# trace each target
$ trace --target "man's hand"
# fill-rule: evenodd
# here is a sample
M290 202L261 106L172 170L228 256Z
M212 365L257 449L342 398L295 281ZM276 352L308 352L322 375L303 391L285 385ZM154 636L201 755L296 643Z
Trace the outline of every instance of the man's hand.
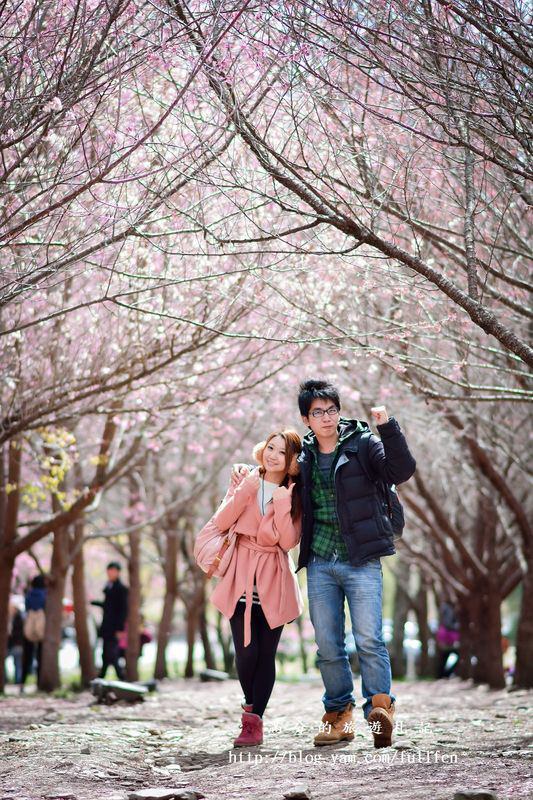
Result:
M371 413L374 418L375 424L378 425L384 424L388 421L389 417L385 406L371 407Z
M244 481L245 486L251 493L258 492L260 485L260 478L259 473L255 471L245 476Z
M235 487L241 482L243 478L249 474L249 468L247 464L242 463L238 463L232 465L231 480L231 486Z

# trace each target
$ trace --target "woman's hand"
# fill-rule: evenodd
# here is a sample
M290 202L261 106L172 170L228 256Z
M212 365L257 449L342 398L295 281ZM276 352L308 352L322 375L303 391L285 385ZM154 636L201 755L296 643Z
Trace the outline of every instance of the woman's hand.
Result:
M286 497L292 498L292 494L294 489L295 484L293 482L288 488L283 486L278 486L274 491L272 496L274 500L280 500Z

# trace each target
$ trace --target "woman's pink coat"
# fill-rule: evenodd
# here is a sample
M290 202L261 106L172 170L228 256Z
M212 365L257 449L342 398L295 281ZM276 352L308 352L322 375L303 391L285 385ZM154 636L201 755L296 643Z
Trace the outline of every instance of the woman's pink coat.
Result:
M235 552L225 574L220 579L211 597L213 604L228 618L232 617L238 600L246 590L246 601L244 623L245 630L244 645L249 645L251 638L251 616L254 575L262 608L271 629L296 619L303 612L303 602L292 560L287 553L300 541L301 529L300 520L293 521L291 516L292 484L283 497L273 499L267 506L266 514L262 517L257 500L257 489L245 478L234 490L230 490L224 502L212 518L220 531L235 530L238 535Z

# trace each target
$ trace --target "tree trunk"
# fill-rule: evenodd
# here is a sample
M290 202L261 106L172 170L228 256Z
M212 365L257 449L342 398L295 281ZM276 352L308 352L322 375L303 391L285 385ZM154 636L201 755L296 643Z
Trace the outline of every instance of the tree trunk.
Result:
M2 540L5 529L7 510L7 500L6 485L7 481L6 462L6 456L7 448L0 444L0 545L3 544Z
M472 676L476 683L486 683L492 688L498 689L506 687L503 666L501 630L501 599L496 586L492 581L487 581L484 585L477 585L477 602L474 607L476 611L476 624L471 627L474 638L473 646L475 661L472 671Z
M506 684L503 665L501 619L501 588L498 578L498 563L496 555L496 510L491 496L481 495L479 499L479 528L482 532L487 554L486 561L488 576L477 580L475 590L477 602L474 607L477 611L477 623L474 629L475 640L474 651L476 660L473 669L473 677L476 682L486 683L492 688L504 688Z
M204 590L202 594L203 600L201 609L199 615L199 629L203 647L205 664L207 669L216 669L217 667L213 652L209 638L205 604L205 584L204 586Z
M458 610L457 614L459 623L459 654L456 672L462 680L467 680L472 677L472 660L474 655L473 644L473 629L476 625L473 621L475 615L472 607L475 603L475 598L469 597L461 600L458 606Z
M396 583L395 588L393 623L393 634L390 649L391 672L394 678L404 677L406 673L406 662L404 654L404 627L407 620L410 607L409 587L410 569L409 563L404 558L398 558L395 570Z
M186 608L186 628L187 650L187 659L184 673L184 677L189 678L194 676L194 649L197 627L198 629L201 593L197 592L191 603Z
M87 621L87 602L85 582L85 571L83 547L84 529L84 520L81 516L74 524L74 542L75 554L73 560L73 573L72 578L73 598L76 638L79 655L81 678L81 687L87 688L91 680L95 677L96 673L93 648L91 643Z
M475 594L461 600L458 616L460 627L460 637L458 675L463 679L473 678L476 683L486 683L492 688L505 688L505 682L502 652L501 625L501 598L494 583L490 580L486 582L477 582Z
M419 638L421 645L420 655L417 672L419 677L426 677L434 675L430 660L428 648L430 633L428 621L428 595L426 586L421 582L417 595L417 602L415 608L418 626Z
M217 611L217 618L216 627L217 637L222 650L223 656L224 671L228 672L232 677L236 677L234 654L231 647L232 639L231 633L226 637L222 629L222 623L223 617L221 612Z
M155 661L154 677L159 680L169 676L166 658L166 651L171 633L174 608L177 595L177 570L178 548L178 534L174 529L166 531L165 572L165 594L162 612L158 629L156 663Z
M139 530L129 534L130 552L128 563L129 577L128 613L127 623L128 631L126 655L126 671L127 679L131 681L138 681L138 661L140 649L141 603L140 562L140 552L141 534Z
M168 677L168 670L166 658L166 650L170 636L174 608L176 596L169 591L167 586L164 600L162 612L158 628L157 645L157 649L154 673L154 677L159 680Z
M38 685L41 690L51 692L60 687L61 681L59 663L59 652L61 641L63 610L63 601L66 578L69 562L69 537L67 528L60 528L54 533L51 571L47 591L45 612L46 616L45 633L42 648L41 664Z
M5 655L7 652L7 642L9 630L9 603L14 564L14 559L4 557L0 559L0 693L3 693L5 686Z
M2 496L0 508L0 650L0 692L4 692L5 684L5 655L7 651L7 645L9 621L9 604L15 557L8 551L15 538L17 526L20 496L21 446L18 437L7 444L8 467L6 476L4 447L0 452L0 492ZM12 490L7 495L6 486L8 482Z
M533 688L533 563L530 563L522 581L522 593L519 618L516 639L516 664L514 678L514 685L526 688Z

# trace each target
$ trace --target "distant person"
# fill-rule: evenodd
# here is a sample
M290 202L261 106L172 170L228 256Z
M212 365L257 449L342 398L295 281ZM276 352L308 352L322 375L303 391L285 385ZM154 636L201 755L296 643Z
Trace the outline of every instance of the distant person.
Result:
M102 665L99 678L105 678L109 666L113 666L119 680L124 680L124 672L119 662L119 638L124 635L128 611L128 588L120 581L121 564L113 561L107 565L107 573L108 581L104 589L104 601L91 601L92 605L103 607L102 623L99 628L99 634L103 642Z
M9 611L8 646L8 657L13 658L14 672L14 684L22 686L23 662L24 636L23 628L24 624L24 615L22 610L16 602L11 601Z
M457 659L453 660L451 664L448 663L450 655L459 655L459 624L454 606L450 601L446 600L441 603L439 610L439 625L436 636L437 648L437 678L448 678L453 674L457 664Z
M25 601L26 616L23 625L23 655L21 689L22 692L28 676L33 672L34 660L37 665L37 684L39 681L42 652L42 643L44 639L45 629L46 583L45 575L39 574L32 579L29 589L26 594Z

